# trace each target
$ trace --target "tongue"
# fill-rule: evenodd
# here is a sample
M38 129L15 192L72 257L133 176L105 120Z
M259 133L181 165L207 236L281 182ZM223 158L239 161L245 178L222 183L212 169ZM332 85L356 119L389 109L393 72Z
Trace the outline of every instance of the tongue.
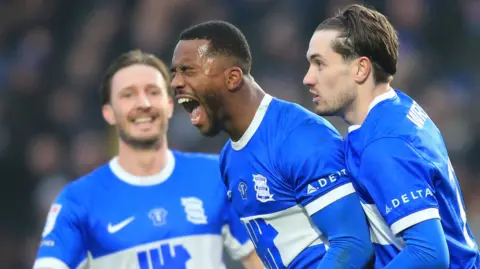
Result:
M201 106L197 106L189 115L192 123L194 125L198 125L200 122L202 118L203 114L203 108Z

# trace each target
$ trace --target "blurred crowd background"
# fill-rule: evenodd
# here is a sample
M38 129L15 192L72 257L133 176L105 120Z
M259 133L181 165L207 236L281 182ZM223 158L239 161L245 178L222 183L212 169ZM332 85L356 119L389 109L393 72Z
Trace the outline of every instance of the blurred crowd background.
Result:
M0 5L0 250L0 269L22 269L31 267L49 205L64 185L110 159L115 152L115 134L106 127L101 116L98 92L100 78L108 63L120 53L137 48L156 54L169 64L172 50L182 29L196 23L213 19L229 20L243 30L249 41L253 52L253 75L266 91L277 97L297 102L311 109L311 96L301 82L307 67L305 54L311 34L321 21L347 4L359 2L373 6L387 15L398 30L401 42L398 71L393 84L414 97L427 111L442 131L463 190L469 220L475 235L480 239L480 108L478 101L480 96L480 0L376 0L370 1L324 0L95 0L70 1L50 0L1 0ZM172 148L189 151L219 152L226 138L222 136L214 139L203 138L191 125L186 113L179 106L170 124L170 144ZM347 126L337 119L331 119L344 135Z

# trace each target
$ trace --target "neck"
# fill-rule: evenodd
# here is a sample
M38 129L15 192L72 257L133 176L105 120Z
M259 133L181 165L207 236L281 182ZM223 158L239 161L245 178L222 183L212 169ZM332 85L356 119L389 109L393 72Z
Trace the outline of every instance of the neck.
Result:
M131 147L120 140L119 144L118 161L119 165L126 171L132 175L141 177L154 175L160 173L166 165L167 161L167 153L168 149L166 136L161 140L163 140L159 147L154 149L145 149L139 150Z
M238 141L246 131L250 125L262 100L265 95L265 93L257 83L253 79L251 76L245 76L243 85L235 94L237 95L230 103L225 105L228 109L227 114L227 119L224 124L224 130L233 141Z
M390 85L386 83L382 83L375 86L369 86L370 90L364 89L358 89L358 95L354 102L344 111L344 120L350 125L361 125L365 120L368 114L370 105L376 97L380 95L389 91L390 89Z

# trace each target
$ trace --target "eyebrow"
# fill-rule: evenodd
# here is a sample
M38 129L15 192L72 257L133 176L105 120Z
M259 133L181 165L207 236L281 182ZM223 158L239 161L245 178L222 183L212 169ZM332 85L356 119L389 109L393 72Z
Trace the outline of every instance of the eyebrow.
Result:
M313 54L309 56L308 55L308 60L310 61L316 59L314 58L318 58L323 59L323 58L320 54L316 53Z
M174 65L171 67L170 68L170 72L172 73L177 71L177 69L181 69L183 71L191 69L193 69L196 67L194 66L193 66L181 64L182 65Z
M131 84L133 85L129 85L120 89L119 93L120 91L120 93L126 91L134 90L136 89L135 85Z

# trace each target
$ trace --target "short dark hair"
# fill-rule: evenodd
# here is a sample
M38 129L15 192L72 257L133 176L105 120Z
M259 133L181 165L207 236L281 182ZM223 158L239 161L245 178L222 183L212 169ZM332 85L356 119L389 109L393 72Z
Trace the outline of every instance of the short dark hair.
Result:
M162 75L165 80L169 95L174 96L170 86L170 75L168 70L166 66L163 61L162 61L152 54L147 53L140 50L132 50L121 55L112 62L105 73L102 82L100 89L100 94L101 104L104 105L110 103L111 97L111 84L113 76L120 70L127 67L132 65L139 64L145 65L153 67L159 71Z
M250 48L245 36L238 28L230 23L223 21L208 21L193 26L183 31L180 35L180 40L206 40L210 41L209 53L216 55L221 55L235 57L238 65L245 74L249 74L251 69L252 59Z
M344 59L352 59L363 56L368 58L372 61L374 78L376 83L386 83L396 72L396 66L398 58L398 51L399 43L397 33L391 24L385 16L376 10L358 4L354 4L347 7L334 17L329 18L324 21L317 27L316 31L323 30L337 30L341 32L336 41L332 44L334 51L342 55Z

